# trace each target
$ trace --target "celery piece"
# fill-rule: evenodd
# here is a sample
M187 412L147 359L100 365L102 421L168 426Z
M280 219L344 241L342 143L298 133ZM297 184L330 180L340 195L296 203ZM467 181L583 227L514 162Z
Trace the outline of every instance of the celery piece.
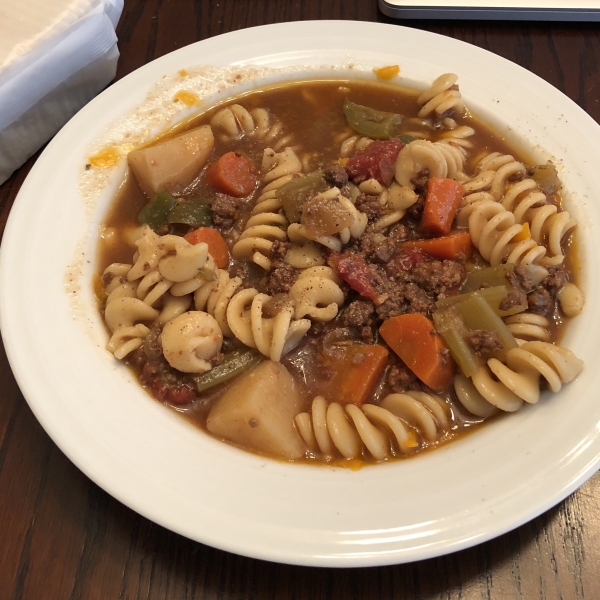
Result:
M501 310L499 306L502 301L509 292L515 290L513 286L499 285L494 287L484 288L479 290L441 299L436 302L436 306L441 309L447 308L463 301L473 295L477 295L483 298L500 317L504 317L519 313L527 309L527 304L526 300L521 304L516 305L507 310Z
M320 169L301 177L295 178L286 183L277 189L276 193L276 197L281 200L286 218L292 223L296 223L300 222L302 211L302 205L308 198L313 196L328 189L328 186Z
M484 285L488 287L508 285L507 275L511 274L515 265L511 263L507 263L492 267L477 270L469 272L465 281L461 289L461 293L469 292L479 290Z
M468 333L462 319L450 308L439 310L433 313L433 320L437 331L443 338L453 358L463 373L467 377L471 377L479 370L481 363L481 359L472 348L465 340L463 336Z
M350 126L361 135L375 139L386 140L400 135L400 127L403 119L403 115L382 111L354 103L350 101L346 98L343 107L343 111Z
M138 221L142 224L146 224L155 231L167 223L170 211L177 205L177 202L170 193L164 191L160 191L153 200L142 209L138 216Z
M262 355L255 350L246 348L244 349L236 350L226 355L222 363L209 371L200 375L193 377L198 392L202 392L236 377L242 373L248 370L260 362Z
M208 226L212 225L212 213L209 204L205 201L197 199L191 199L179 203L171 209L168 215L167 222L171 224L184 224L195 228L203 226Z
M461 317L467 328L471 330L483 330L496 331L499 335L505 347L494 356L502 361L507 350L518 347L518 344L506 325L499 316L479 293L464 294L462 301L453 305L452 309L456 311Z

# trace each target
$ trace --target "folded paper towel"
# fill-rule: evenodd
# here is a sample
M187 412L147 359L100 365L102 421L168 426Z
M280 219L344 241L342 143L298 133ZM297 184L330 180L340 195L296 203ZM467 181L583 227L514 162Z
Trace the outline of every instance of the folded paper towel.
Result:
M4 30L11 33L0 38L0 184L4 181L46 142L81 108L103 89L114 77L119 56L115 28L123 8L123 0L29 0L26 4L20 0L2 0L0 14Z

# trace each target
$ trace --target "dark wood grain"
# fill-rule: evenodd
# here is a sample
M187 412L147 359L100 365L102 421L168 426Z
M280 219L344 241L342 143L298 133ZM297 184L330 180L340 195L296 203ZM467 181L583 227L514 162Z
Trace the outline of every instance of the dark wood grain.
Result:
M413 599L525 599L563 600L600 598L600 478L597 474L564 502L523 526L496 539L467 550L413 564L367 569L334 570L279 565L237 556L195 543L160 527L129 510L88 480L55 446L33 416L14 379L2 347L0 352L0 600L158 599L280 600ZM376 0L211 0L126 0L118 31L121 54L117 79L152 60L190 43L244 27L295 20L345 19L394 23L377 10ZM402 25L438 33L471 43L509 59L553 84L600 122L600 24L405 21ZM0 187L0 235L20 186L34 162L35 156Z

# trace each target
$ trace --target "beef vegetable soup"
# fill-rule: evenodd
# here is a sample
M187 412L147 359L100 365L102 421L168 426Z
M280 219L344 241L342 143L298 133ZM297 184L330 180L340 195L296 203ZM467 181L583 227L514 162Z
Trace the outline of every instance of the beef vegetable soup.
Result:
M102 226L98 296L110 337L108 349L132 368L151 395L183 413L211 435L247 450L289 460L375 462L414 454L446 442L494 416L538 401L542 390L557 392L580 373L583 363L559 343L561 327L583 309L583 295L574 281L572 239L577 223L562 206L560 182L554 164L534 164L468 112L453 74L444 74L422 93L395 86L364 81L301 81L259 90L212 108L182 130L128 154L130 176Z

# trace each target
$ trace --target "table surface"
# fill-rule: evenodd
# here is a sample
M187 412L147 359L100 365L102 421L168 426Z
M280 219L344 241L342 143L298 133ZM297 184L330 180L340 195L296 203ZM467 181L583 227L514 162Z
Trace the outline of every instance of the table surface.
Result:
M215 599L384 599L391 598L430 599L600 599L600 477L598 473L560 505L518 529L479 546L449 555L412 564L374 568L338 570L280 565L229 554L186 539L151 522L120 504L86 477L62 454L37 422L17 386L2 347L0 357L0 599ZM116 77L120 79L147 62L188 44L239 28L296 20L336 19L398 23L380 13L375 0L360 0L356 2L309 0L127 0L117 31L121 56ZM442 34L482 47L521 65L558 88L600 122L600 24L449 21L403 21L403 25ZM0 233L4 227L14 199L37 156L33 157L0 187Z

